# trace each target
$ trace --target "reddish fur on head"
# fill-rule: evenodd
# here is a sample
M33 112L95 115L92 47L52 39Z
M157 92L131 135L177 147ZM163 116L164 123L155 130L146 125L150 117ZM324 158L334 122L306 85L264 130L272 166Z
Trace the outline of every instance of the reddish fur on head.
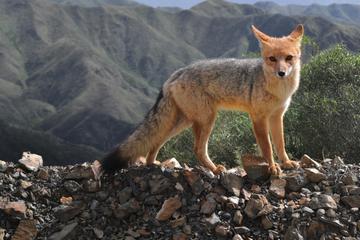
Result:
M267 35L259 30L254 26L252 26L252 30L255 36L259 41L261 49L261 53L264 60L264 65L265 71L278 77L286 77L291 75L292 71L295 67L299 67L301 52L301 41L304 33L304 29L303 25L299 24L289 35L281 38L273 37ZM280 72L284 72L284 76L279 76Z

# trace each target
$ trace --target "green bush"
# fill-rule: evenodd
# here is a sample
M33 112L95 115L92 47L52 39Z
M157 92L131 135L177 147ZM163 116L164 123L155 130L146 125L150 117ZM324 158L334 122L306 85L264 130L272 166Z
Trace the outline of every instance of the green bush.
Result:
M343 46L335 46L335 47L322 52L311 59L307 64L303 66L300 87L292 102L291 106L285 116L285 132L288 153L297 159L306 153L315 158L330 157L337 155L344 156L348 162L360 162L360 156L360 55L348 52ZM245 114L237 112L221 112L217 118L216 125L209 142L209 155L215 162L224 163L228 166L239 165L240 156L244 153L254 153L256 148L250 121ZM192 131L188 130L167 143L160 153L159 159L174 157L185 162L194 161Z
M349 52L344 47L340 45L324 51L316 56L307 64L303 66L300 87L297 93L294 97L286 118L286 132L288 148L296 157L306 153L318 158L339 155L344 156L349 162L359 162L360 158L360 106L359 102L360 94L360 55Z

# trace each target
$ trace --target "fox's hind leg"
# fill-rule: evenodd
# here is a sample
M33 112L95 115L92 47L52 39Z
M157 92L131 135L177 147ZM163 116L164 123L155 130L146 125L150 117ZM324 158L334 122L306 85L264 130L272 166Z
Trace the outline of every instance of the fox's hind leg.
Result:
M171 129L170 131L164 133L162 137L159 140L149 152L146 158L146 165L150 165L154 164L155 161L159 151L164 144L171 138L177 135L181 132L186 128L190 127L191 123L188 119L185 118L185 116L178 114L177 118L178 118L174 125Z
M193 126L194 138L194 151L198 159L202 164L204 166L211 170L214 174L219 174L222 172L226 171L225 167L221 165L215 165L209 157L208 154L208 143L211 132L213 128L216 116L216 114L210 115L206 122L194 122Z

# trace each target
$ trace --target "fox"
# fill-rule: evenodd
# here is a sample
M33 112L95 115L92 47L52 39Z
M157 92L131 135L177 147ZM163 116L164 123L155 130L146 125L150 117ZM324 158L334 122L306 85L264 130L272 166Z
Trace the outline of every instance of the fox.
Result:
M304 26L300 23L289 35L281 37L272 37L262 32L252 24L251 29L259 43L261 58L239 59L232 58L199 60L174 72L163 85L155 103L144 119L130 135L102 160L101 167L106 172L110 172L127 167L135 162L141 156L146 157L146 165L154 164L160 148L171 138L177 135L185 129L191 127L194 135L194 151L197 161L217 175L227 170L223 165L213 163L208 154L208 144L218 111L223 110L236 110L248 113L251 120L256 142L260 149L262 158L268 162L270 174L277 176L281 175L283 169L298 168L298 163L289 158L285 149L283 117L290 104L293 95L299 88L301 64L301 41L304 34ZM272 143L273 143L277 157L282 162L281 166L274 161Z

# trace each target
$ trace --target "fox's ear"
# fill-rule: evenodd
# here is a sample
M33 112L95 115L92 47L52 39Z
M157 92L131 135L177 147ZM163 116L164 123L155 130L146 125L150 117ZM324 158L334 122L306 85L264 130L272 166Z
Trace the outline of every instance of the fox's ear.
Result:
M298 41L302 41L301 40L304 34L304 28L302 24L300 24L290 33L289 37L294 40Z
M256 38L262 43L268 42L269 41L271 37L267 35L259 30L253 25L252 26L252 30Z

